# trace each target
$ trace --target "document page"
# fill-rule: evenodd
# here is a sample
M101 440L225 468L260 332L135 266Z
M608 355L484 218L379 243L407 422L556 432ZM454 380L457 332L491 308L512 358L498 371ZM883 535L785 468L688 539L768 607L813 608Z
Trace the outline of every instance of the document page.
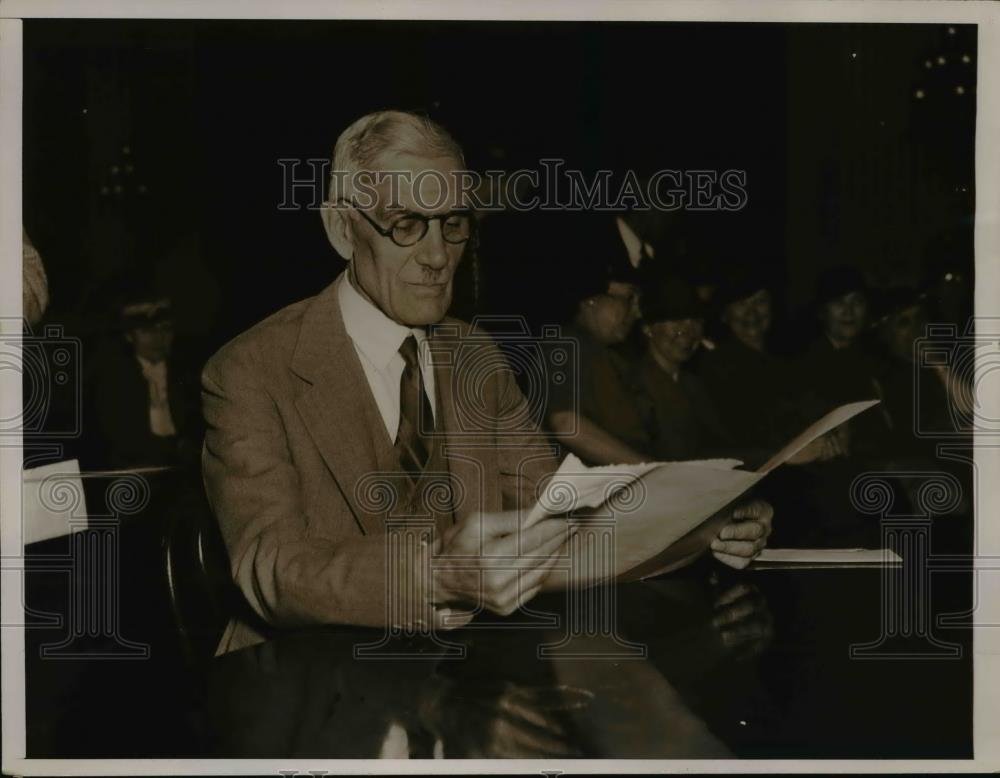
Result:
M565 515L574 520L604 524L613 536L614 564L595 565L595 576L613 575L628 580L656 575L671 569L687 558L704 552L727 520L729 506L777 467L813 441L879 402L872 400L840 406L811 425L781 449L757 473L736 469L742 462L735 459L725 459L588 467L572 454L567 455L557 472L550 478L524 524L528 526L547 516Z

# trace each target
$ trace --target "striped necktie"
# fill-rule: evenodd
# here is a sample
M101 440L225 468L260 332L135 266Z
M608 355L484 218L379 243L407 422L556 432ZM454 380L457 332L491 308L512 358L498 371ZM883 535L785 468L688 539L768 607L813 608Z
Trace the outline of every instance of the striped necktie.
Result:
M422 380L415 336L409 335L398 349L406 364L400 380L400 415L396 441L394 447L402 469L415 481L421 474L428 460L430 447L429 432L433 430L433 417L429 401Z

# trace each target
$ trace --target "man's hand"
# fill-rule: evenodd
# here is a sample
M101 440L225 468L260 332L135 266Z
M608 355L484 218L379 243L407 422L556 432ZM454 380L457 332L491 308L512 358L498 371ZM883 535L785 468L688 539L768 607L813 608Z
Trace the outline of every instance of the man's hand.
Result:
M848 455L848 442L846 430L846 424L814 440L786 461L786 464L795 465L809 464L815 462L824 462L839 457Z
M759 654L770 642L773 636L773 621L765 599L754 586L741 582L731 587L718 596L713 604L714 615L712 622L723 645L739 659L750 658Z
M766 545L767 537L771 534L773 510L769 503L758 500L740 506L735 509L731 521L723 527L718 536L710 545L715 558L733 568L743 569L757 556Z
M434 601L436 605L456 604L474 607L481 606L494 613L509 615L537 594L559 557L559 551L568 538L569 524L563 519L543 519L526 529L520 528L524 517L517 512L486 514L474 513L444 532L433 558L434 582ZM445 620L444 627L459 626L455 618Z

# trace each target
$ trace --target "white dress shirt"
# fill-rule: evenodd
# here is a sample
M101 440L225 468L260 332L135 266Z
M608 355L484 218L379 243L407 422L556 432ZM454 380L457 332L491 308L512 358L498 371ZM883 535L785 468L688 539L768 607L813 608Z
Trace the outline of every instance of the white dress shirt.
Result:
M136 356L147 384L149 396L149 423L151 432L158 437L168 437L177 434L170 410L168 392L167 364L165 360L154 363L140 356Z
M338 296L345 327L359 357L374 398L391 441L396 441L400 412L400 382L406 364L398 349L410 334L416 337L423 383L432 411L436 415L434 375L425 331L420 328L409 328L390 319L357 291L344 273L339 282Z

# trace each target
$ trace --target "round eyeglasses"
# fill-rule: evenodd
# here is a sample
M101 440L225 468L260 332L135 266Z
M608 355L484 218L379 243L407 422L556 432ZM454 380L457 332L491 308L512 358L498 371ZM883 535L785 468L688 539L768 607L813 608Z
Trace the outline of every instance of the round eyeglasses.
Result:
M351 200L349 204L381 235L388 238L399 247L410 247L421 241L427 233L431 222L437 220L441 222L442 239L449 244L460 244L468 241L471 236L473 221L472 213L468 211L451 211L447 213L429 217L422 214L411 212L404 212L387 228L382 227ZM342 199L338 202L349 202Z

